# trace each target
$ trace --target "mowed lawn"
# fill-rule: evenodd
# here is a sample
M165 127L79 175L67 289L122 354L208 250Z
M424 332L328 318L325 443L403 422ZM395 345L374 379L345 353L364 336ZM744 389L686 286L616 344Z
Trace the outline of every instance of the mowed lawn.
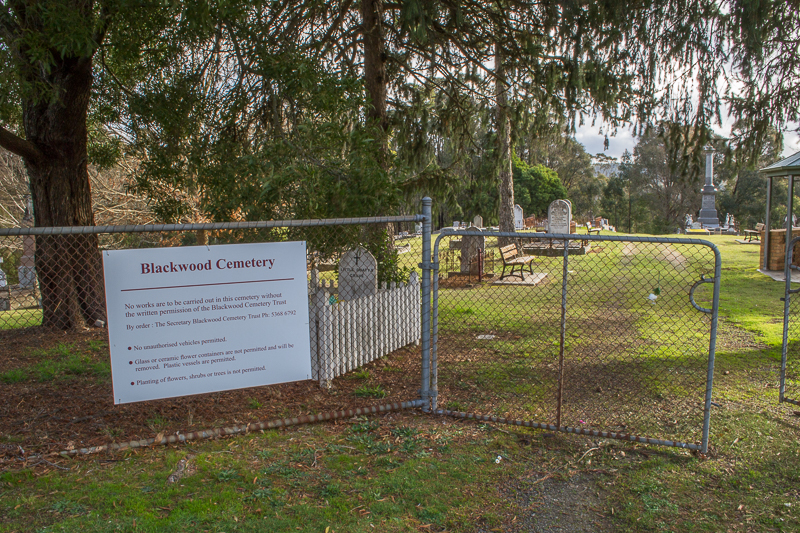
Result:
M784 286L756 272L759 246L737 244L733 237L707 237L722 251L723 265L710 453L704 456L684 450L468 421L408 412L253 433L236 437L71 458L55 455L18 461L17 438L0 430L0 451L5 457L0 475L0 531L297 531L318 532L407 531L554 531L557 524L587 531L800 531L800 443L800 422L793 406L777 403L777 370L780 358ZM71 375L52 378L54 386ZM125 435L109 435L109 439L124 440ZM1 380L0 387L18 386ZM25 376L38 375L33 367ZM462 319L469 316L460 305Z

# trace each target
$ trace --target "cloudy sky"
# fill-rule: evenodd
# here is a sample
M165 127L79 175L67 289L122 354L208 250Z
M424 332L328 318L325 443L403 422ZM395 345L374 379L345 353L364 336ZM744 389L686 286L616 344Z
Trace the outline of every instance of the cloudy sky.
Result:
M632 152L637 140L632 135L630 130L621 128L614 137L609 137L609 149L604 152L603 147L604 139L604 135L599 133L600 127L597 125L593 126L585 125L577 129L575 137L577 141L581 143L589 154L594 155L598 153L605 153L605 155L612 157L620 158L626 149ZM786 157L800 151L800 136L795 132L786 132L784 135L784 147L783 156ZM716 132L725 135L730 132L719 130Z

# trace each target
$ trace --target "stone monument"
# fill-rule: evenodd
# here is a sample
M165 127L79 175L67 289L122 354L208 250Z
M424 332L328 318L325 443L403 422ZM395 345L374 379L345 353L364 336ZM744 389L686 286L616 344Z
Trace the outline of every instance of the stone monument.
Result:
M548 232L555 234L570 234L570 225L572 220L571 213L571 204L564 200L555 200L550 205L548 209Z
M474 227L466 230L463 234L461 246L461 252L460 273L468 273L476 275L481 274L480 267L483 262L479 262L478 258L485 250L485 238L480 229Z
M520 230L524 229L524 216L523 209L517 204L513 207L514 215L514 226L515 230Z
M483 220L481 216L477 214L474 218L473 222L473 226L479 228L483 228Z
M7 281L5 273L2 269L3 257L0 257L0 289L6 289L0 293L0 311L6 311L10 310L10 297L9 292L7 286Z
M706 156L705 171L705 184L702 190L702 203L698 218L698 222L702 224L704 228L717 228L720 226L717 211L715 207L715 194L717 190L713 183L713 160L714 148L710 145L704 146L704 152Z
M19 287L23 288L30 288L34 286L36 277L35 268L35 236L28 235L23 237L23 254L19 261L18 268ZM33 227L34 218L33 217L33 209L32 198L28 195L27 204L22 221L21 227L26 228Z
M358 247L345 253L339 262L339 299L345 301L352 300L377 293L377 261L371 253L362 247Z

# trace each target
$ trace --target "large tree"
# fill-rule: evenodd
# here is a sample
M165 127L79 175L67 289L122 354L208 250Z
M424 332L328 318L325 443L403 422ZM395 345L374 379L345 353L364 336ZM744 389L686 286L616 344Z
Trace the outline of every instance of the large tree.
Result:
M0 146L22 157L26 167L33 200L36 227L94 225L88 174L88 136L87 121L92 95L94 57L103 41L114 13L110 5L87 1L26 2L11 0L0 4L0 74L3 78L0 105ZM104 318L105 313L97 236L76 235L67 237L51 236L37 238L36 265L44 308L43 326L67 328Z

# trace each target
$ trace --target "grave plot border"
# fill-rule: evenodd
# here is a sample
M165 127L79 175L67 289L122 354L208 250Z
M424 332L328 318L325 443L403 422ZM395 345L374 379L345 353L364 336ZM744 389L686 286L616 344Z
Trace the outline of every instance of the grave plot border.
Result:
M433 301L431 371L432 379L430 398L432 411L436 414L522 426L569 433L573 433L659 445L679 447L707 453L708 449L719 302L719 294L721 271L721 254L714 244L705 240L650 237L636 237L601 235L484 232L485 237L504 238L523 240L534 238L560 244L563 248L563 268L561 274L561 331L559 339L552 339L557 343L561 358L570 356L565 337L567 298L568 292L579 290L572 287L569 280L570 241L580 241L586 243L638 243L656 245L677 245L709 248L714 254L714 278L703 275L688 289L688 303L699 312L708 314L710 318L703 404L702 438L700 442L688 442L603 429L570 426L561 424L561 387L559 383L556 409L558 413L556 422L516 419L490 415L503 407L496 405L482 405L483 412L465 411L442 408L438 405L439 397L439 367L450 363L439 361L439 353L447 347L441 339L439 316L441 297L439 278L439 254L441 241L461 234L458 230L444 229L434 243ZM712 308L703 308L694 300L694 292L701 284L713 284ZM498 369L500 362L481 363L484 370L492 363ZM698 361L703 361L703 354L697 354ZM472 383L474 387L481 388L477 383Z

